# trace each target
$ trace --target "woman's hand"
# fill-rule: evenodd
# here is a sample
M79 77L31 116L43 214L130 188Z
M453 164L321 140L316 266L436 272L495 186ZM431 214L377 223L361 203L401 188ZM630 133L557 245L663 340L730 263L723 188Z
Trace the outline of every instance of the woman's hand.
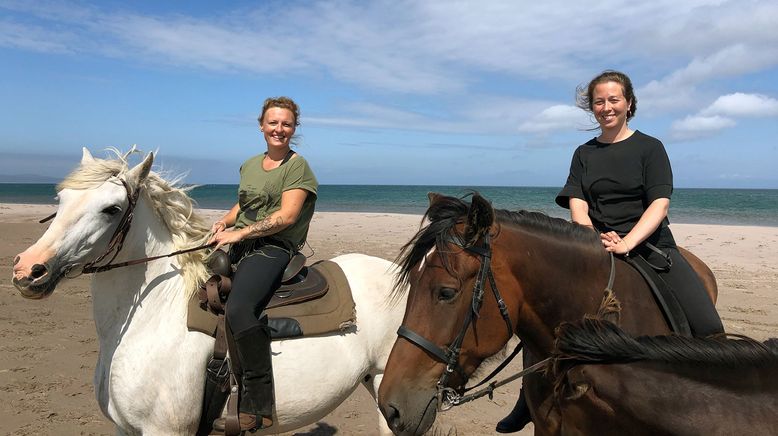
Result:
M627 254L630 252L631 248L626 240L613 231L602 233L600 235L602 243L607 252L611 252L617 254Z
M227 226L225 222L221 220L214 222L211 229L211 233L214 234L221 232L225 230L226 230Z
M216 243L213 249L215 250L219 249L223 245L233 244L239 242L244 239L245 234L244 229L239 230L223 230L213 234L209 240L208 239L207 245L211 244Z

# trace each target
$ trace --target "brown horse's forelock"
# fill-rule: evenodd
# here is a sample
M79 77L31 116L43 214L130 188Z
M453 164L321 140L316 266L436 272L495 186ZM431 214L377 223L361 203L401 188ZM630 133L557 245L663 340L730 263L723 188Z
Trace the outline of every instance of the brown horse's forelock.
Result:
M439 196L429 207L422 220L429 219L429 224L419 230L409 242L404 245L395 261L399 266L393 293L394 297L401 297L407 288L412 269L418 264L435 245L447 271L451 272L445 248L448 234L460 239L464 237L456 230L456 225L464 222L471 204L457 197ZM495 209L495 218L498 224L528 228L534 232L540 232L565 241L566 243L577 242L588 247L600 247L598 235L587 228L559 218L550 217L542 213L524 210L514 211ZM465 197L481 195L477 192L470 192Z
M429 224L421 228L408 243L403 246L395 262L399 267L392 295L397 298L401 297L407 288L412 270L424 257L433 246L437 247L446 268L449 268L448 259L443 250L444 237L453 231L455 237L462 237L455 229L455 225L462 222L468 211L469 204L457 198L451 197L441 197L433 202L423 216L422 221L429 219Z

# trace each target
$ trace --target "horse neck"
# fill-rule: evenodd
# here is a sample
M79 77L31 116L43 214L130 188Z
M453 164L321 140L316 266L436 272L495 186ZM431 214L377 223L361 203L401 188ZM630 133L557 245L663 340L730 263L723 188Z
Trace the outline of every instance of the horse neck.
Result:
M608 257L603 251L561 238L514 226L503 226L499 237L494 240L493 265L498 266L495 272L498 288L502 288L500 275L506 283L504 296L511 308L511 317L518 320L515 326L516 332L528 348L536 353L547 353L553 348L554 330L561 321L580 319L584 313L596 313L608 280L609 266Z
M93 275L92 282L93 310L98 336L102 344L117 344L122 337L132 329L137 331L146 326L157 334L165 331L160 328L169 328L171 324L185 323L186 309L184 282L175 258L164 258L148 263L115 269ZM136 207L132 224L120 252L113 263L173 252L174 246L170 232L165 225L157 216L145 200L141 198Z

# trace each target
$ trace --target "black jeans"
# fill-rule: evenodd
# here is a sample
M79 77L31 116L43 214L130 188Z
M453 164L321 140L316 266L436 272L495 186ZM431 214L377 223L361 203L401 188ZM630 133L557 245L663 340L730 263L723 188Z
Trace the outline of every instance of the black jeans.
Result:
M269 302L278 287L284 270L290 259L290 254L286 249L271 245L264 245L253 250L239 261L234 276L225 315L227 322L230 326L233 335L238 336L243 332L260 325L258 318Z
M685 313L690 325L693 336L704 337L712 334L724 332L723 324L702 282L691 266L676 248L661 248L660 250L669 255L673 265L667 270L661 270L657 271L660 277L669 285ZM660 254L648 249L639 249L638 252L651 264L664 267L668 263Z

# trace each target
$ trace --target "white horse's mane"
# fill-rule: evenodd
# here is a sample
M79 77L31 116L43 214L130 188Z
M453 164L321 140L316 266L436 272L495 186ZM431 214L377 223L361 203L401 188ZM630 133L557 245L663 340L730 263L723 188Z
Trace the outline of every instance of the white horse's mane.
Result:
M133 190L140 188L142 196L149 201L153 209L171 233L176 250L197 246L204 243L210 230L205 221L195 210L196 203L189 196L187 192L193 188L180 186L180 177L167 182L158 172L150 171L139 187L131 186ZM85 190L97 187L112 177L120 177L129 170L128 158L132 153L140 153L134 146L125 154L114 148L108 150L116 155L115 159L95 159L84 161L57 186L58 192L64 189ZM209 276L203 262L206 255L204 249L177 256L183 271L187 297L191 296Z

